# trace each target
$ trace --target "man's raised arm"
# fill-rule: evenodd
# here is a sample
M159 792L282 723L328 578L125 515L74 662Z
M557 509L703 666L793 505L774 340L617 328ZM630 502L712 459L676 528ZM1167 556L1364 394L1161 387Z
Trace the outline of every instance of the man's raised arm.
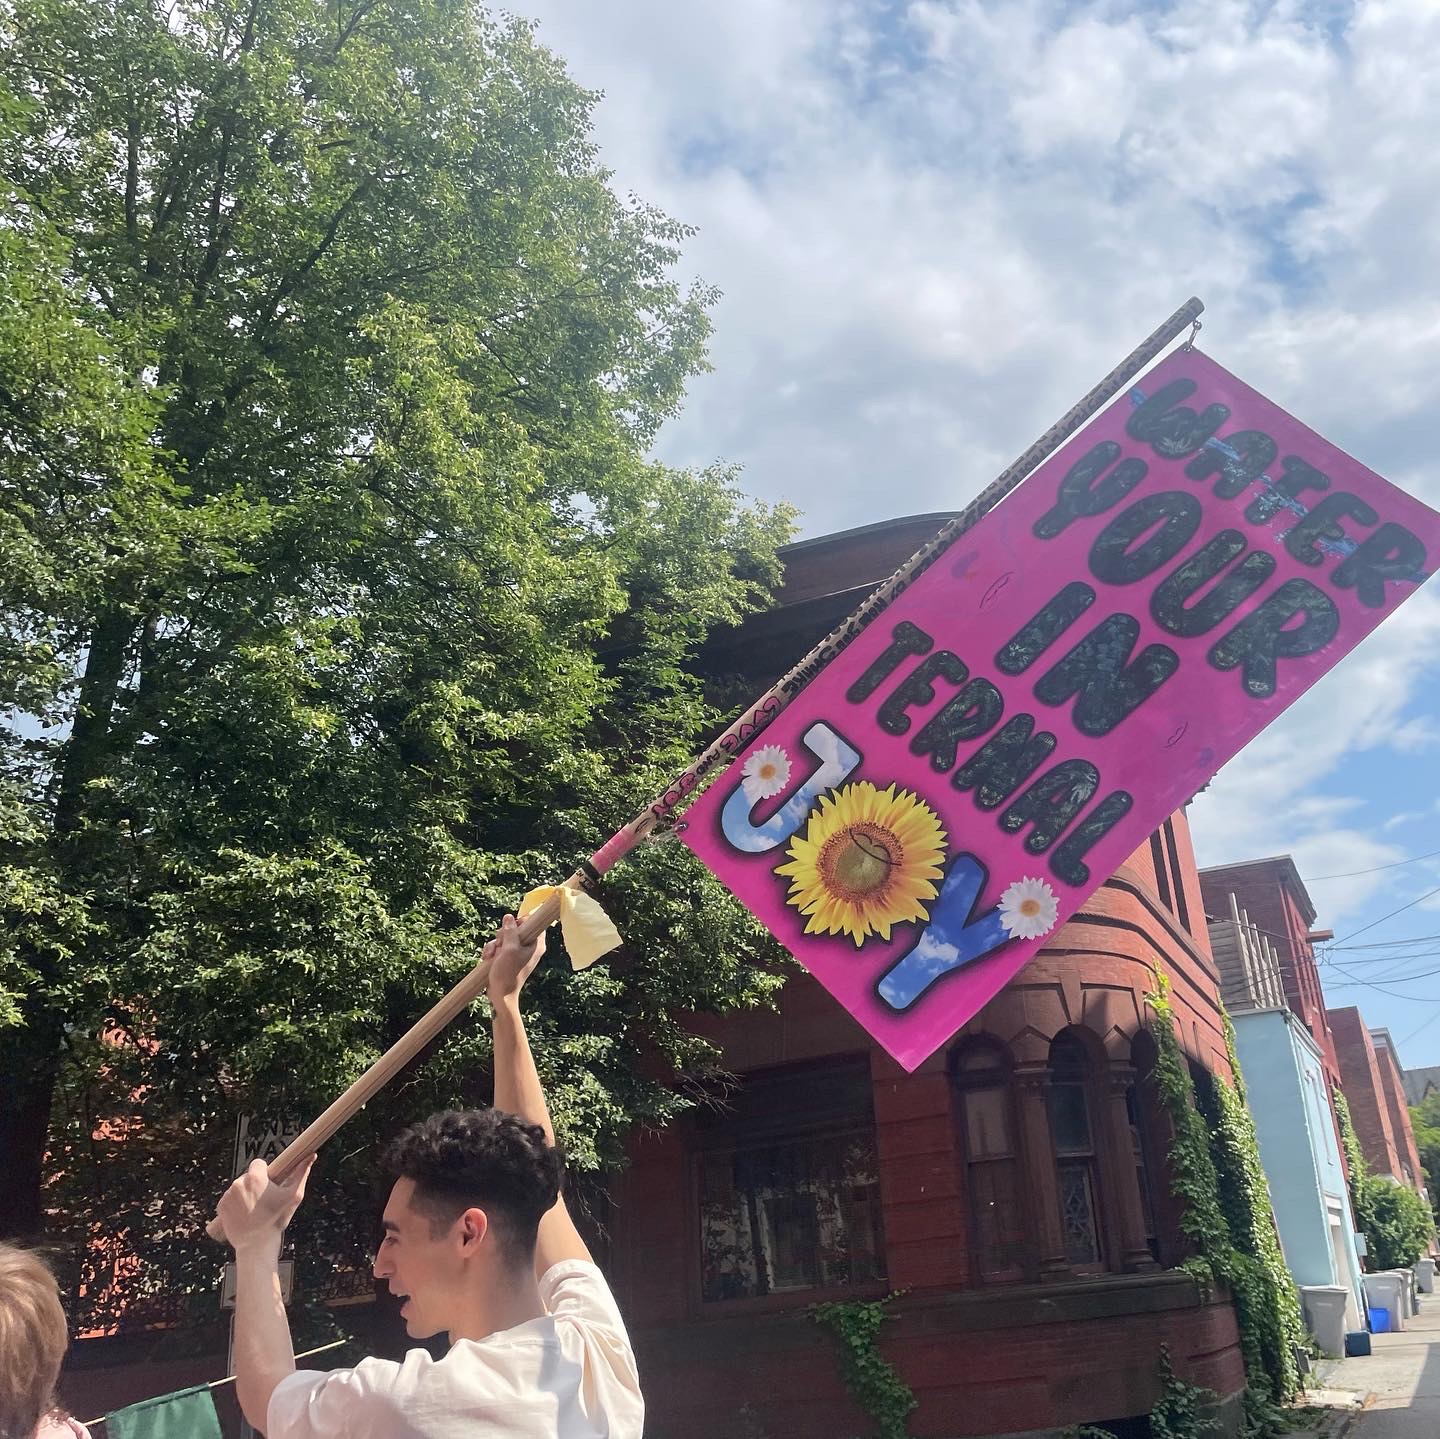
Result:
M281 1292L278 1265L284 1229L304 1195L306 1181L314 1159L313 1155L283 1184L270 1181L265 1163L257 1158L221 1197L217 1212L234 1251L236 1268L235 1360L237 1396L246 1419L256 1429L267 1433L269 1401L279 1383L295 1371L294 1351Z
M554 1144L554 1131L521 1016L520 997L523 986L544 952L544 936L531 948L521 943L515 917L506 915L498 937L487 946L486 955L492 960L487 989L493 1011L494 1106L542 1128L549 1143ZM562 1194L540 1222L535 1253L535 1270L538 1278L556 1263L566 1259L592 1260L591 1254L570 1217Z

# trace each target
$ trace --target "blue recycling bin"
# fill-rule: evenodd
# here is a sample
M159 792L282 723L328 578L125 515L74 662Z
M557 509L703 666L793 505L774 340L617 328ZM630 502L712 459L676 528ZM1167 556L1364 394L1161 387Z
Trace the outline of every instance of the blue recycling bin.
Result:
M1366 1331L1350 1331L1345 1334L1344 1345L1345 1357L1362 1357L1372 1355L1371 1335Z
M1369 1307L1368 1313L1371 1332L1374 1334L1389 1333L1391 1328L1389 1310L1382 1307Z

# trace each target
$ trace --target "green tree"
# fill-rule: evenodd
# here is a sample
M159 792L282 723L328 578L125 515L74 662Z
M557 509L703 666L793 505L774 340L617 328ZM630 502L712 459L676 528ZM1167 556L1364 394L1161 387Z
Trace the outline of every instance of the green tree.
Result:
M1412 1106L1409 1111L1416 1144L1426 1179L1426 1184L1434 1217L1440 1222L1440 1092L1432 1092L1417 1106Z
M1367 1267L1373 1271L1410 1267L1425 1253L1434 1232L1434 1219L1429 1207L1416 1191L1385 1177L1365 1174L1360 1184L1356 1212L1357 1226L1367 1239Z
M237 1110L309 1111L359 1071L473 961L479 941L525 886L563 874L679 765L714 719L686 666L709 630L763 601L790 517L743 504L727 471L680 472L646 460L650 440L704 360L709 292L672 281L683 227L611 191L588 134L593 101L523 24L447 0L0 0L0 185L0 706L17 714L0 747L0 1232L52 1231L185 1240L212 1199ZM748 918L673 848L654 846L618 871L609 889L629 942L616 962L573 977L551 965L539 981L538 1045L573 1159L584 1169L613 1156L628 1125L665 1118L679 1101L637 1050L691 1071L707 1057L677 1020L684 1011L754 1003L776 987L775 951ZM372 1122L483 1088L485 1038L462 1023Z
M1372 1271L1410 1267L1424 1254L1434 1233L1434 1217L1425 1201L1413 1190L1389 1178L1370 1173L1356 1135L1347 1102L1339 1089L1334 1091L1335 1107L1347 1164L1351 1200L1358 1231L1365 1236L1367 1244L1366 1267Z

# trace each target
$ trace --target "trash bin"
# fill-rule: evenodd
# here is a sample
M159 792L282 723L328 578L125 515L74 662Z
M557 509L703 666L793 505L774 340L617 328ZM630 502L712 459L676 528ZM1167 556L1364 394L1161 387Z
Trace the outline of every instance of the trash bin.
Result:
M1410 1269L1394 1269L1383 1272L1394 1276L1397 1282L1402 1311L1402 1318L1407 1320L1419 1312L1414 1287L1414 1275Z
M1405 1310L1405 1300L1402 1293L1403 1283L1399 1276L1390 1271L1364 1275L1364 1286L1368 1308L1385 1310L1388 1315L1388 1332L1399 1332L1404 1328ZM1387 1332L1378 1329L1372 1324L1373 1332Z
M1320 1350L1329 1357L1343 1356L1346 1330L1345 1315L1350 1292L1343 1286L1301 1286L1300 1290L1305 1321Z
M1417 1288L1421 1294L1429 1294L1434 1292L1435 1262L1432 1258L1423 1257L1415 1263L1414 1270Z
M1371 1334L1381 1334L1390 1332L1390 1311L1382 1307L1369 1307L1367 1311Z
M1346 1332L1344 1353L1346 1357L1364 1357L1372 1354L1371 1336L1369 1332L1363 1331Z

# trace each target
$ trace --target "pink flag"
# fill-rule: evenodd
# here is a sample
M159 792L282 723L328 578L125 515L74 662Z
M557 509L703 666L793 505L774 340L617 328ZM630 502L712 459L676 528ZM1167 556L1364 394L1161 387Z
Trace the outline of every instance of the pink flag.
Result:
M902 1065L912 1070L978 1011L1158 824L1369 632L1428 576L1440 538L1440 517L1321 438L1197 351L1175 351L956 542L830 663L687 812L681 838Z

